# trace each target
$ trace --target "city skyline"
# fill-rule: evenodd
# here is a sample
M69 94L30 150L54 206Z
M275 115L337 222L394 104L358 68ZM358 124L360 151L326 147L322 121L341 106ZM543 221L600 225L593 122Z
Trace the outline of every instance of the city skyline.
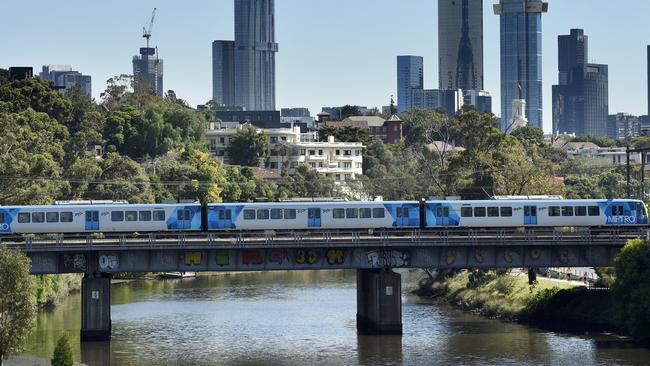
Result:
M437 2L415 0L396 8L389 1L359 2L352 4L337 0L321 4L284 0L276 4L276 40L284 45L277 58L277 107L307 107L315 113L324 105L356 104L374 106L387 105L391 94L395 94L395 57L404 53L424 56L425 85L438 85L437 28ZM97 99L105 87L105 80L115 75L132 72L128 60L143 43L139 33L153 6L159 7L151 45L157 45L166 63L165 86L193 105L204 103L211 98L211 45L213 40L233 38L233 0L201 1L202 12L188 12L179 4L169 1L144 1L133 4L119 0L106 7L73 0L62 5L44 4L44 12L29 12L23 9L43 7L39 2L19 8L13 4L6 5L11 16L3 25L4 30L17 29L26 22L35 24L27 31L7 37L8 48L13 52L3 55L0 67L31 66L37 69L46 64L72 64L96 80L93 94ZM640 115L647 112L645 73L648 37L635 30L643 20L641 15L650 11L650 4L627 1L617 6L606 1L590 0L588 10L584 5L586 1L563 2L550 0L550 12L544 15L543 43L544 107L545 131L551 131L551 86L557 83L557 36L572 28L581 28L599 43L590 50L591 62L609 64L610 94L610 113L627 112ZM485 88L494 96L493 106L500 105L498 18L490 10L495 1L484 1ZM58 12L98 14L101 10L101 20L94 16L87 17L74 24L56 22L51 15ZM369 6L397 26L389 27L375 19L360 19L352 14L362 10L368 11ZM323 25L313 22L313 17L332 7L339 7L345 10ZM41 41L45 33L49 39L56 37L72 40L63 47ZM618 21L615 27L600 27L601 23L624 17L628 17L626 21ZM25 44L38 44L40 47L24 47ZM131 9L128 13L121 10L127 6ZM618 49L625 49L625 53L616 53Z

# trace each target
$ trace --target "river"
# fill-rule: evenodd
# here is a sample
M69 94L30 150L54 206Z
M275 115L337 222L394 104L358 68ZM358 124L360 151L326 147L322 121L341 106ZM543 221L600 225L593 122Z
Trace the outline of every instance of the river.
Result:
M141 281L112 285L113 340L109 343L79 343L80 313L80 295L72 295L55 310L39 313L36 330L30 337L26 354L44 358L51 357L57 337L64 331L70 335L75 359L91 365L343 365L447 365L451 364L530 365L551 364L560 365L641 365L650 363L650 349L640 348L618 337L603 335L559 334L476 316L442 305L431 303L408 294L415 284L416 275L403 274L403 336L358 336L356 332L356 273L352 271L324 271L320 272L284 272L227 274L169 281Z

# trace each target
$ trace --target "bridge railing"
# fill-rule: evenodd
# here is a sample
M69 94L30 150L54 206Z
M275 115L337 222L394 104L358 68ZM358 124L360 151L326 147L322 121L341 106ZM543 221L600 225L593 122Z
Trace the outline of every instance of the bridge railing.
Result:
M11 236L0 236L0 244L10 248L26 251L51 251L121 249L123 250L197 247L214 248L274 247L335 246L353 247L374 246L401 247L438 246L515 245L590 245L594 244L621 245L630 239L643 238L650 238L650 230L645 227L619 227L615 228L534 228L500 229L386 230L325 230L303 231L275 231L175 233L98 233L90 235L66 234L50 234Z

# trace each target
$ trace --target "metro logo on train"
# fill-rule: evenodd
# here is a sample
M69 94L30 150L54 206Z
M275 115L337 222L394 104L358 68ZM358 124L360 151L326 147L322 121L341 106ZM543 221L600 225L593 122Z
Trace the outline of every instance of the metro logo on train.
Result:
M175 204L123 204L27 206L0 207L0 234L13 234L115 232L241 231L272 230L349 229L396 229L417 228L421 229L551 227L648 226L648 212L645 204L638 200L575 200L553 199L494 199L475 201L369 201L245 203Z

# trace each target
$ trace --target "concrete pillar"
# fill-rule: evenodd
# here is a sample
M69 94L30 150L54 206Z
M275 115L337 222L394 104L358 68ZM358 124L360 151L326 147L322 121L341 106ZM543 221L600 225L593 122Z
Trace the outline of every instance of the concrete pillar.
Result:
M81 332L80 337L81 341L106 341L110 340L111 334L111 317L110 308L111 304L110 297L110 276L106 274L86 274L82 280L82 286L81 290L82 298L82 313Z
M529 268L528 271L528 275L529 285L533 285L537 280L537 274L535 269L533 268Z
M359 333L380 335L387 334L402 334L401 303L401 276L389 269L375 270L360 270L357 270L357 329Z

